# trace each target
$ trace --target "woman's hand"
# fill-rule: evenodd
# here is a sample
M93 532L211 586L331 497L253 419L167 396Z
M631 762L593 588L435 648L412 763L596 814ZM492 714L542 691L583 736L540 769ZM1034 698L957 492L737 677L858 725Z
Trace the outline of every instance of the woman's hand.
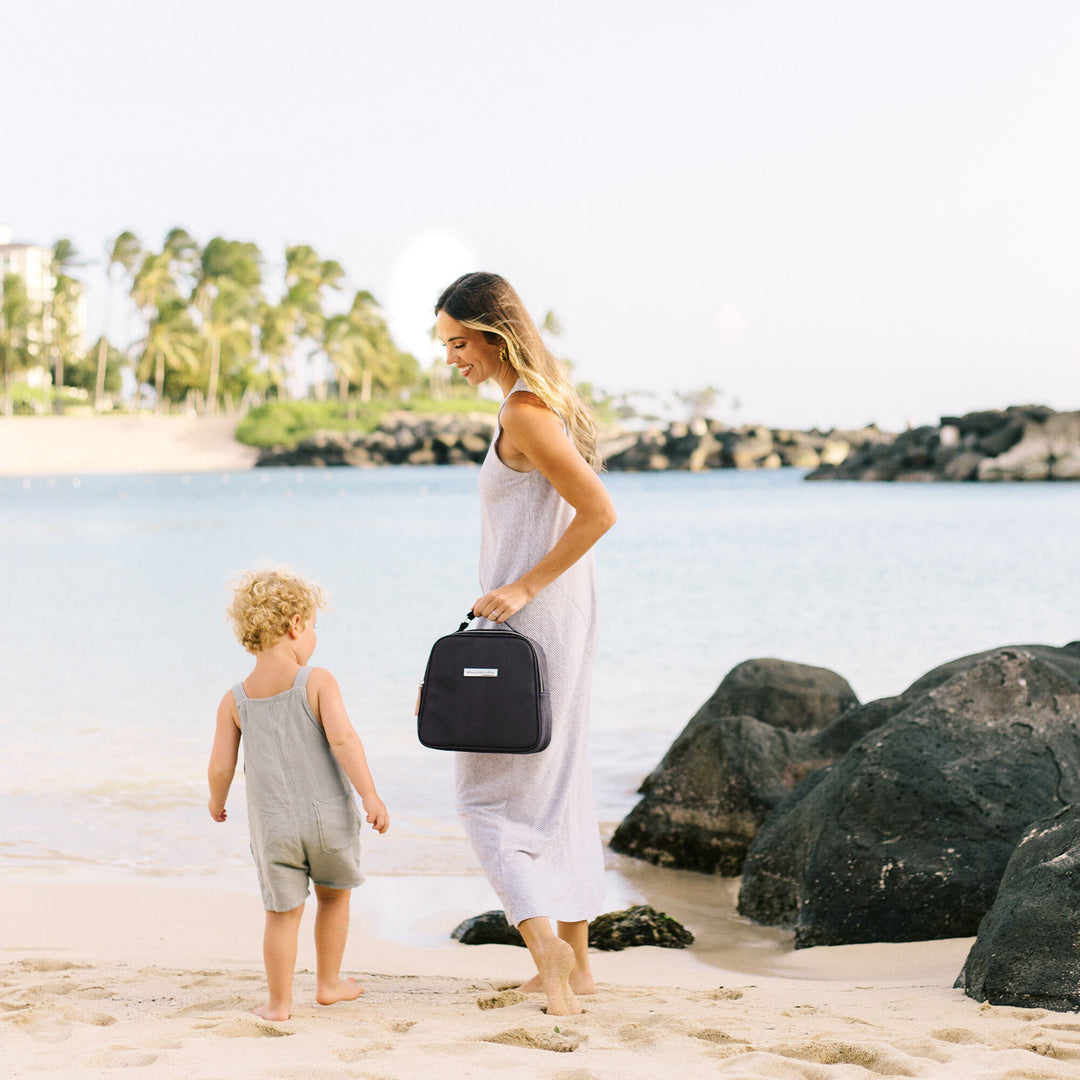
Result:
M474 602L471 609L474 615L485 618L493 622L500 623L512 616L527 604L533 597L529 590L519 582L515 582L488 592Z

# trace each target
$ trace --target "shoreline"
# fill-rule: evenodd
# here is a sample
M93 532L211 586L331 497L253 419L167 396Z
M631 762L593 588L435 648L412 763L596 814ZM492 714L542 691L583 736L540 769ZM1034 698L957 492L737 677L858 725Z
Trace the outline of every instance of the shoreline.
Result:
M718 1076L836 1080L854 1076L897 1075L971 1080L1009 1075L1068 1080L1080 1055L1080 1024L1067 1014L980 1005L951 986L971 942L967 940L789 950L775 973L764 972L753 950L738 946L739 967L712 966L690 951L641 948L592 955L599 986L578 1017L548 1018L539 996L506 992L529 973L525 950L495 945L416 948L388 943L372 934L357 891L345 963L367 990L358 1002L322 1008L313 1004L312 904L301 926L294 1011L290 1020L272 1024L250 1015L265 994L260 950L263 916L258 896L167 881L121 885L10 880L0 885L0 915L9 929L0 948L0 1030L5 1049L0 1073L87 1076L134 1064L148 1077L300 1075L318 1067L320 1075L392 1079L520 1074L555 1079L572 1075L600 1080L651 1080L675 1065L686 1080Z
M241 444L235 440L236 417L196 417L122 414L91 416L0 417L0 476L27 477L130 473L228 472L251 469L258 457L258 450Z

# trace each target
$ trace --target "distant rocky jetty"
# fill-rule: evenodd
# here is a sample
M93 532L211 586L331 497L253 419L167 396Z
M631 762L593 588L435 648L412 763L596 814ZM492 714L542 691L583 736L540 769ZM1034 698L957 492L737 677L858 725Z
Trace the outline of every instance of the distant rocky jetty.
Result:
M893 481L989 481L1080 480L1080 411L1059 413L1045 406L1025 406L942 417L940 426L923 426L858 446L841 462L824 462L806 477L811 480L827 479Z
M611 471L642 471L736 469L774 469L787 466L814 469L822 465L839 465L854 452L892 438L874 426L852 431L802 431L769 428L762 425L729 427L716 420L697 419L686 423L676 422L667 426L613 437L602 443L606 467Z
M752 425L732 429L715 420L698 420L633 432L610 433L601 437L601 450L610 471L643 471L778 468L788 466L813 469L823 464L839 464L859 448L893 438L872 427L855 431L803 432ZM323 431L292 445L262 449L257 464L261 466L365 466L395 464L457 464L482 462L494 429L495 417L487 413L424 415L402 412L388 415L377 429L370 433Z
M1041 405L969 413L960 417L942 417L940 426L924 426L893 435L872 426L854 430L802 431L753 425L730 427L718 421L701 419L633 432L608 433L601 438L601 450L609 471L642 471L799 468L809 470L807 478L887 481L1080 480L1080 411L1060 413ZM290 447L278 446L260 451L257 466L339 466L477 464L484 459L496 419L489 413L426 415L402 412L390 414L373 433L322 431Z
M495 416L484 413L425 415L403 412L388 415L376 430L370 433L324 431L307 438L292 447L278 446L262 450L256 465L261 466L307 466L318 467L390 465L461 464L482 462L494 430Z

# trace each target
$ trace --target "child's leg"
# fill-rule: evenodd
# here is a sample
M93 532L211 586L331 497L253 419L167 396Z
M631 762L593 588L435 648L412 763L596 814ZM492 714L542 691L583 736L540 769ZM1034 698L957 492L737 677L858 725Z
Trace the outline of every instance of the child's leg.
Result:
M316 1000L326 1006L340 1001L356 999L364 991L351 979L341 979L340 970L349 926L351 889L335 889L315 885L315 892L318 903L315 925L315 940L317 963L317 987Z
M595 993L595 984L591 969L588 948L588 921L557 922L557 936L570 945L574 952L575 962L569 980L572 991L577 995L590 995ZM539 973L528 980L518 988L521 992L530 993L544 992Z
M264 1019L279 1021L288 1019L291 1011L292 985L296 960L298 931L304 908L303 904L287 912L267 911L263 946L265 966L269 990L269 1004L253 1011Z

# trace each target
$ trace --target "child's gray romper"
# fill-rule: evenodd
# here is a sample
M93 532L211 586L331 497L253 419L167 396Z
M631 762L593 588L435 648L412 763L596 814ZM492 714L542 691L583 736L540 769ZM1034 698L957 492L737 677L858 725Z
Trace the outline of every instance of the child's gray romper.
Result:
M322 728L309 705L306 686L311 668L304 666L298 671L292 689L267 698L249 699L239 683L232 689L238 708L244 753L244 769L251 844L265 909L277 912L290 911L306 901L309 880L326 888L351 889L364 881L359 869L360 819L351 782L334 756Z

